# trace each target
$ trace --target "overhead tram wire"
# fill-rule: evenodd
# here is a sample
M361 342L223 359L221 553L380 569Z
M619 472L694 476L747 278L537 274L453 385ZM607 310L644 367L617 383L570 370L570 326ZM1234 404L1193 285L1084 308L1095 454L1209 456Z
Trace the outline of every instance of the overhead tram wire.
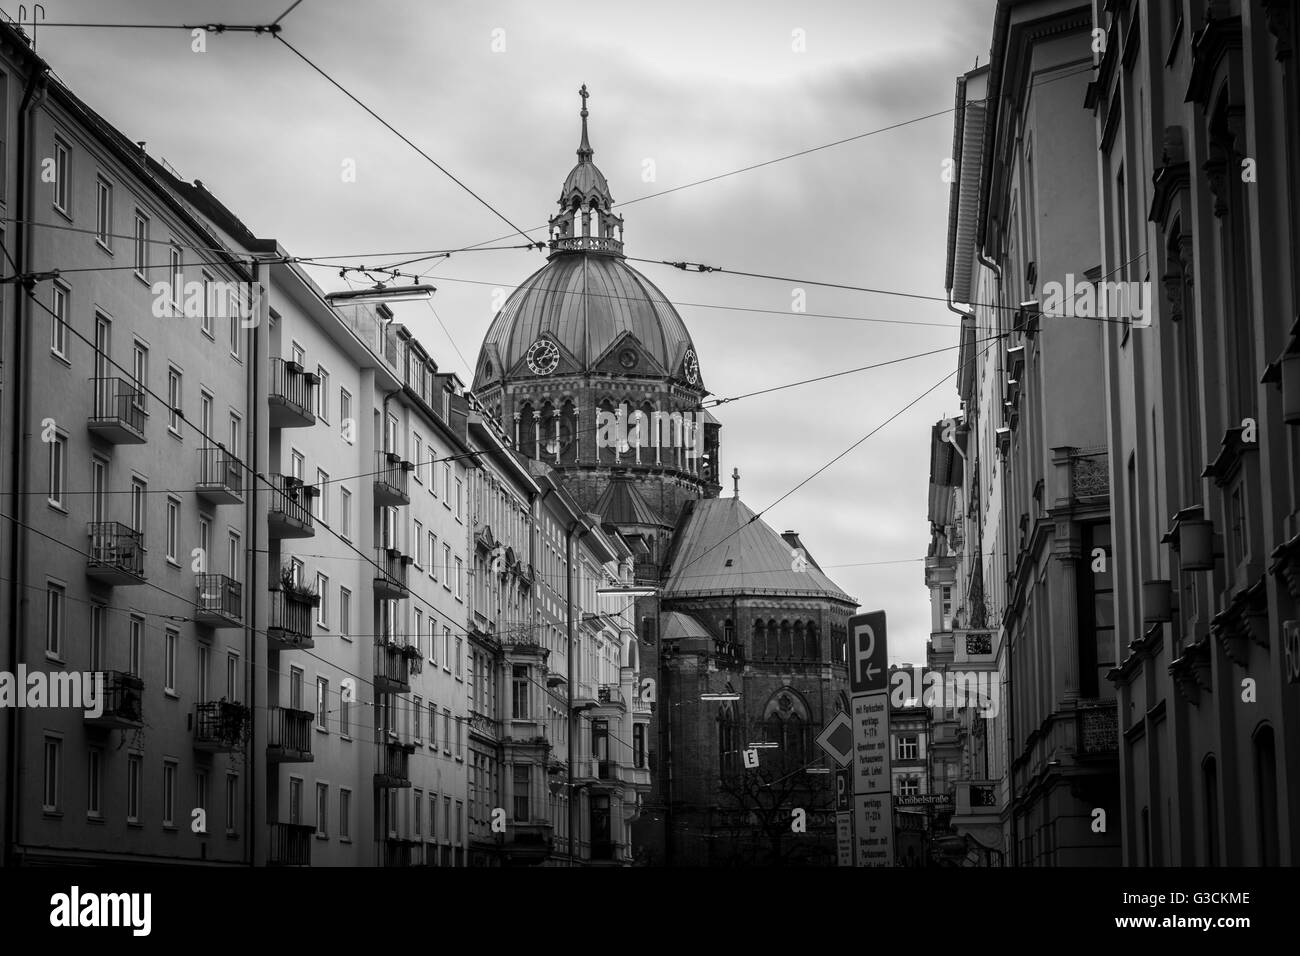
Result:
M276 28L275 38L295 55L377 121L413 149L422 157L474 198L497 217L527 241L534 242L528 234L442 165L429 154L358 98L282 36Z

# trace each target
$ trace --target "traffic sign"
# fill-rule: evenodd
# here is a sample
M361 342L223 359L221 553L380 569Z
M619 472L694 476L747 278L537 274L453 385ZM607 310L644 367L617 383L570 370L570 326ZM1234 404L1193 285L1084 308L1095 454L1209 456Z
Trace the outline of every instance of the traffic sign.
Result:
M817 744L842 767L847 766L852 759L853 749L852 721L848 714L841 711L830 721L816 739Z
M884 610L852 616L849 621L851 645L850 689L853 694L868 693L886 690L888 679L888 666L886 644L886 620Z
M857 866L878 867L893 865L893 815L890 793L856 796L853 817L857 862Z
M748 769L758 768L759 764L758 750L752 748L742 751L744 766Z
M853 792L853 778L851 766L836 770L835 801L835 810L842 812L851 812Z
M856 866L893 866L893 801L891 789L887 635L885 611L875 611L850 617L848 624L850 639L850 718L853 743L853 802L852 823Z

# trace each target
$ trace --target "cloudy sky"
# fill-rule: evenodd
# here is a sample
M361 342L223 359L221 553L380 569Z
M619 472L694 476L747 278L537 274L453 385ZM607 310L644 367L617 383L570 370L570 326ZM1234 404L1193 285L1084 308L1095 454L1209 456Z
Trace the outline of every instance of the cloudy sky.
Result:
M623 210L628 256L700 262L739 271L942 297L948 192L940 172L951 147L954 76L986 61L995 0L864 0L629 3L305 0L283 22L283 37L532 237L540 240L578 143L578 87L587 83L594 154ZM200 179L259 235L276 238L291 254L371 265L403 258L383 254L456 248L509 236L510 228L273 38L246 33L210 35L201 54L182 31L36 26L37 47L63 81L112 123L188 179ZM945 347L950 350L884 368L729 403L713 411L723 423L721 467L741 471L741 496L755 511L764 509L956 368L956 321L942 302L636 264L679 308L695 340L706 385L719 398ZM922 662L929 624L924 575L929 425L959 408L951 379L764 516L776 530L795 529L827 572L867 609L887 609L893 661ZM542 252L470 251L420 265L439 289L431 306L414 302L395 309L440 362L468 379L499 288L508 291L543 263ZM61 0L46 4L50 22L266 24L291 0ZM786 161L638 202L639 197L941 111L941 115ZM317 269L314 278L328 290L345 286L335 271ZM806 295L805 313L792 312L797 287ZM345 162L355 162L355 182L344 182Z

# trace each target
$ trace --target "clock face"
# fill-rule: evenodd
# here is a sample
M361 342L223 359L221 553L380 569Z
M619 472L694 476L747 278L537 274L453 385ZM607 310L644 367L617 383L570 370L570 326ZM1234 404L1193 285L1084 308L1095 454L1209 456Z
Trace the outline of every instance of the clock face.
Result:
M637 353L632 349L624 349L619 356L619 361L622 367L626 369L633 369L637 364Z
M699 377L699 370L697 357L693 349L688 349L683 360L683 371L688 384L695 385Z
M559 359L558 347L551 341L544 339L539 339L529 348L526 358L528 366L536 375L547 375L553 372L558 365Z

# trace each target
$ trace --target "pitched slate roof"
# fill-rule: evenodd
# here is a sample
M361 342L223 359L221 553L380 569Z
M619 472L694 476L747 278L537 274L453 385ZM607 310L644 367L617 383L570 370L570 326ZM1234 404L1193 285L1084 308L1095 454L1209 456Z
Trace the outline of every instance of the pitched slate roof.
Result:
M594 511L601 516L603 523L620 526L631 525L644 525L668 528L670 524L664 520L644 498L634 483L624 478L614 478L607 487L596 504Z
M735 593L761 593L820 596L857 605L856 601L843 591L810 561L799 571L797 555L781 536L736 497L698 500L689 507L679 528L664 593L664 597L682 597L700 594Z

